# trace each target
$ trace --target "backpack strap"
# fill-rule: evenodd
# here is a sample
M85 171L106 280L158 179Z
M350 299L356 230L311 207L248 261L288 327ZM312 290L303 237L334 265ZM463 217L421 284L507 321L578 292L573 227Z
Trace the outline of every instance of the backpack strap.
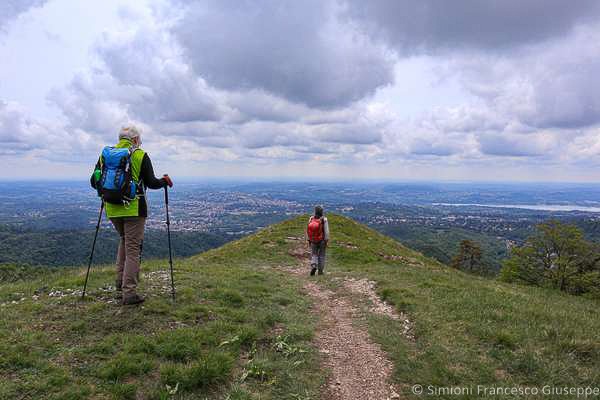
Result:
M143 179L141 177L141 170L140 171L140 175L138 181L135 182L137 186L137 190L136 191L138 196L143 197L145 197L145 188L143 183ZM133 148L133 146L129 147L130 152L129 157L130 169L131 167L131 159L136 151L141 150L141 148L137 147ZM133 176L131 172L130 176L131 175L132 180L133 180ZM143 159L142 162L143 164ZM141 164L140 167L141 168Z
M320 228L322 232L323 238L324 241L325 239L325 228L324 230L325 223L324 216L320 218L319 217L320 223Z

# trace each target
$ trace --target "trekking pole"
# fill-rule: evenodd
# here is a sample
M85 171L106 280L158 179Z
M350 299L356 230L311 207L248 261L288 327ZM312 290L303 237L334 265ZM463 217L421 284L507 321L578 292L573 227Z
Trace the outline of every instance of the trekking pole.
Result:
M90 271L92 263L95 247L98 233L100 226L103 213L104 205L104 201L101 201L101 205L97 223L94 237L91 252L89 258L88 266L84 285L81 299L83 300L85 296Z
M143 238L142 241L140 243L139 260L140 265L141 265L143 256Z
M169 258L170 269L171 277L171 283L172 289L171 291L172 299L175 300L175 290L173 273L172 252L171 244L170 225L170 221L168 203L169 205L168 198L168 189L166 185L164 188L165 199L166 215L166 223L168 236Z

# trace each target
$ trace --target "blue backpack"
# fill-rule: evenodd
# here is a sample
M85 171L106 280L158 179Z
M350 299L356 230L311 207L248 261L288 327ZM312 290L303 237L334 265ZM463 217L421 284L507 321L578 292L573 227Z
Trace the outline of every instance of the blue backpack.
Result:
M97 184L97 189L99 194L105 202L120 205L125 205L137 198L137 194L139 184L133 180L131 169L131 156L133 153L130 148L119 148L108 146L103 149L101 156L102 166L101 177Z

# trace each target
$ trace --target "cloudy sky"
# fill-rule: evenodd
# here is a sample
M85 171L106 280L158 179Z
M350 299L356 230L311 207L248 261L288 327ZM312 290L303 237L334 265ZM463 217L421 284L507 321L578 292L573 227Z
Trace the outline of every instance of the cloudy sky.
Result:
M458 1L430 0L307 0L303 1L247 0L121 0L83 1L64 0L2 0L0 12L0 178L86 177L103 145L114 143L120 126L131 122L143 127L143 147L150 153L158 173L190 177L291 177L516 181L600 181L600 2L593 0L468 0Z

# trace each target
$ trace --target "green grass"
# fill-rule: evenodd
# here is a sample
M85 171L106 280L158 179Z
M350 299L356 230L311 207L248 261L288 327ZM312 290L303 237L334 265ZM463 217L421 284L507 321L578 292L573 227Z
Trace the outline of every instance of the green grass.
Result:
M107 301L111 295L99 289L114 281L111 267L93 268L89 298L82 302L73 296L61 298L47 296L54 289L77 289L82 285L85 270L63 270L0 286L0 303L10 303L0 309L0 398L90 399L318 399L318 389L326 373L319 370L319 354L311 343L316 321L310 310L310 300L301 290L304 279L285 273L281 267L297 265L298 261L287 252L299 243L285 238L302 236L306 220L304 216L264 229L257 234L176 263L177 302L172 304L167 294L160 293L154 284L143 278L140 289L149 296L143 307L120 307ZM455 271L345 217L329 216L333 240L329 249L327 275L315 279L335 288L337 276L367 277L377 283L378 294L408 316L413 326L414 341L401 335L401 322L378 316L367 316L364 321L374 340L381 344L395 365L393 380L402 389L404 398L417 398L409 392L413 384L442 386L455 385L599 386L600 380L599 302L540 288L516 286ZM143 263L143 272L166 270L167 262L153 261ZM38 301L30 298L36 292L41 293Z
M1 308L0 335L0 398L71 399L168 399L226 398L233 399L294 399L304 396L315 399L323 377L319 374L317 353L310 345L315 323L309 312L310 302L301 291L302 281L272 267L291 261L283 246L264 256L264 233L176 263L177 302L173 304L168 295L154 289L158 285L143 278L139 290L149 296L143 307L122 307L110 302L112 293L100 290L114 281L112 267L93 267L89 295L83 302L77 296L49 297L51 291L78 290L83 283L85 270L63 270L0 286L0 302L9 303ZM304 350L291 355L277 349L282 334L290 345ZM143 264L142 272L165 270L168 264L158 261L148 261ZM37 301L31 297L41 292Z

